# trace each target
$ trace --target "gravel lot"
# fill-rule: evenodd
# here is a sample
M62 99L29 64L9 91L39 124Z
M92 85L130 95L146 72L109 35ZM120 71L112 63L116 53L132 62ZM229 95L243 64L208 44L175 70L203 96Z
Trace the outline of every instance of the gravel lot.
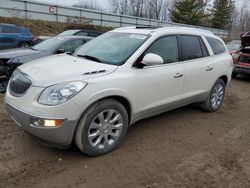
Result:
M0 187L106 187L145 187L149 188L160 187L233 187L250 187L250 123L249 119L250 109L250 77L245 77L232 81L227 91L227 95L223 107L219 112L211 114L201 111L193 106L189 106L138 122L130 128L123 143L117 150L104 156L93 158L85 156L75 147L68 150L60 150L49 148L38 143L29 135L18 128L12 121L4 109L4 96L0 95Z

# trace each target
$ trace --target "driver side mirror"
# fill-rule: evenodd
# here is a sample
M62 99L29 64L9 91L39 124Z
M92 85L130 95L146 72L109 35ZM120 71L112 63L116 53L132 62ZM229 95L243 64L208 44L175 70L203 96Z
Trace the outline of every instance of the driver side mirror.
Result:
M162 57L156 54L152 53L150 53L146 54L143 58L143 59L141 63L147 66L158 65L160 65L164 63L164 61Z
M65 50L63 49L59 49L57 50L56 50L55 54L60 54L65 53Z

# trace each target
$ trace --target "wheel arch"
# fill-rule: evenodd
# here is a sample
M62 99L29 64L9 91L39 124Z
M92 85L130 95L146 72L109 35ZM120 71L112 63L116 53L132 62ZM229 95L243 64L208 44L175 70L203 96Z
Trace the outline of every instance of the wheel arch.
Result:
M111 99L115 100L122 104L125 108L128 114L129 121L129 125L131 123L133 111L133 107L132 104L128 98L122 95L116 94L111 94L107 95L102 95L97 98L96 98L89 103L87 108L81 113L81 116L83 116L85 112L95 104L98 102L103 101L101 100Z
M33 44L29 41L20 41L18 44L19 47L22 45L20 44L27 43L30 45L31 45Z
M82 116L84 116L84 115L89 108L93 107L93 105L94 105L98 102L103 101L101 100L111 99L115 100L121 103L125 108L128 114L129 122L129 126L130 124L132 119L133 109L131 102L125 97L120 95L109 95L107 96L101 97L91 103L88 106L82 113L81 116L78 121L75 128L74 129L74 133L72 139L72 143L75 138L77 129L79 122L80 121Z
M223 80L226 86L228 83L228 77L225 75L223 75L219 77L219 79Z

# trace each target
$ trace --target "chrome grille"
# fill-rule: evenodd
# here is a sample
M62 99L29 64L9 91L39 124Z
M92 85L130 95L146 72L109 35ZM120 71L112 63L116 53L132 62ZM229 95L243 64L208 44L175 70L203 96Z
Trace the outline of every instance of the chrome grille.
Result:
M9 87L10 93L14 96L19 97L23 96L26 92L31 86L32 85L32 81L24 74L17 70L13 73L13 74L10 80Z

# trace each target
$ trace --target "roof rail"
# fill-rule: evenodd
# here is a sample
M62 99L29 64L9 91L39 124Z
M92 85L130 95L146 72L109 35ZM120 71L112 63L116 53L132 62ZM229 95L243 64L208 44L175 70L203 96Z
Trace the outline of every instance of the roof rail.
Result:
M136 29L159 29L161 27L151 26L136 26Z
M115 29L117 30L122 29L159 29L159 27L151 26L129 26L125 27L121 27Z
M205 29L192 27L178 26L171 26L169 27L164 27L156 29L156 31L167 29L176 28L181 28L187 30L192 30L201 31L205 33L213 34L214 33L210 31Z

